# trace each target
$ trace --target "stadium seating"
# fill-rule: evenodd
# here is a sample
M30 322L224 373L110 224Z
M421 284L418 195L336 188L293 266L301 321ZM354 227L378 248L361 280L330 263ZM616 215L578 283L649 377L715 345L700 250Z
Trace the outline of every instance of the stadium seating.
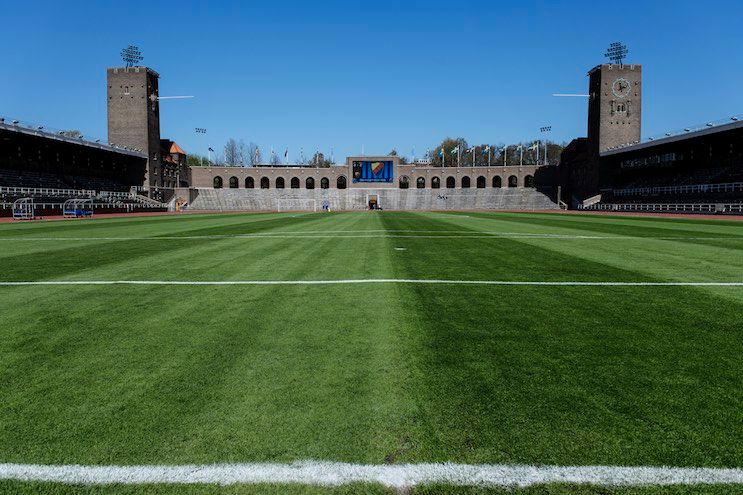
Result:
M545 194L532 188L472 189L347 189L343 190L331 189L296 189L280 190L210 189L196 189L197 195L188 208L194 210L219 210L223 211L238 210L259 211L320 210L323 202L328 202L332 210L364 210L368 208L369 195L376 195L380 206L385 209L392 210L539 210L559 209L557 205Z
M57 175L48 173L29 171L20 171L16 170L0 169L0 187L20 187L43 188L48 188L65 189L70 187Z

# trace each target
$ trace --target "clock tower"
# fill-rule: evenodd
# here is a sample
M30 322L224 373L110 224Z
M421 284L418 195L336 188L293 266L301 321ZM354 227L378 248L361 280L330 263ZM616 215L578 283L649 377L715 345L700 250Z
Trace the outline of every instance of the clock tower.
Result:
M589 78L588 139L589 153L595 156L610 148L639 141L641 134L641 112L642 90L641 65L602 64L588 72Z

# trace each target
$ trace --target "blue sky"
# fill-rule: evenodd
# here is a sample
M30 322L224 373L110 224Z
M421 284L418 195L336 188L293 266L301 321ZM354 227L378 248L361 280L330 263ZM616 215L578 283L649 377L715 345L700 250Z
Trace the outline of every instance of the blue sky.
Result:
M539 137L539 126L552 124L552 138L559 141L585 135L586 101L551 97L552 92L586 92L588 69L604 61L603 54L609 42L622 40L631 48L628 62L644 64L643 136L653 135L690 125L743 113L741 47L743 43L743 1L605 2L594 1L452 2L422 1L394 2L284 2L190 1L168 2L113 1L7 2L2 7L4 49L0 90L0 115L60 128L75 128L90 136L106 136L105 68L120 65L119 51L129 43L140 46L146 63L161 74L161 95L195 95L194 99L161 102L162 135L180 143L189 152L204 153L207 143L219 149L229 137L255 142L263 149L289 150L290 156L334 149L336 159L359 152L384 153L393 148L408 156L414 147L418 157L448 136L465 138L471 143L510 143ZM207 140L196 137L194 127L208 128Z

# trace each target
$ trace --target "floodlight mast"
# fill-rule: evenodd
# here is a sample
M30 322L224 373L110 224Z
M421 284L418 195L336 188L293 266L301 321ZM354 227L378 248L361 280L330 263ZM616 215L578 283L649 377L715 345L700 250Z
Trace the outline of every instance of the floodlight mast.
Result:
M627 57L628 53L628 49L626 45L620 42L614 42L610 44L608 49L605 55L611 61L621 66L623 65L623 60Z
M133 45L130 45L121 51L121 57L125 63L125 67L129 68L142 61L144 57L138 47Z

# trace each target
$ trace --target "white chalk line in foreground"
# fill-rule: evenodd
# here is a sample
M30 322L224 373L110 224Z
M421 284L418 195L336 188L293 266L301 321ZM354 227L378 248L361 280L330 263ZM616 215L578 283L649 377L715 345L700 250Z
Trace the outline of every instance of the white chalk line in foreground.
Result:
M0 286L37 286L116 285L216 286L226 286L243 285L247 286L276 285L341 285L364 284L431 284L464 285L517 286L594 286L599 287L608 286L631 287L743 287L743 282L704 281L670 282L636 281L518 281L496 280L449 280L427 279L339 279L337 280L224 280L218 281L208 280L61 280L23 281L0 281Z
M393 488L406 488L424 484L443 484L461 486L521 487L552 483L586 484L604 486L651 486L743 484L743 470L732 468L623 467L619 466L558 466L438 464L432 463L396 465L365 465L331 462L302 461L286 464L260 463L166 466L111 466L0 464L0 479L85 485L132 484L217 484L222 485L267 483L336 486L354 483L376 483Z

